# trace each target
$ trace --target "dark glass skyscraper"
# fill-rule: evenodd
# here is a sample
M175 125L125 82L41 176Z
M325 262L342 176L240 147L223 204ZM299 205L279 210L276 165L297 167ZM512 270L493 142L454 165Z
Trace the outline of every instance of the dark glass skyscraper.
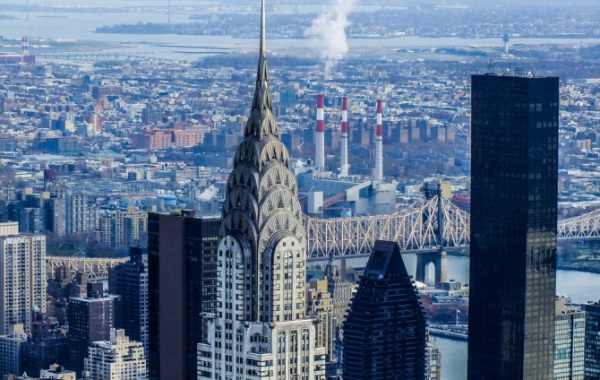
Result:
M472 76L472 170L471 215L470 290L468 380L521 379L553 379L553 357L556 265L558 128L559 81L557 77L500 76L488 74Z
M585 340L585 380L600 380L600 301L594 303L590 303L582 306L586 313Z
M391 379L422 380L425 376L426 319L420 303L418 294L406 269L397 242L377 241L359 283L359 287L352 301L349 313L344 324L343 359L343 380L387 380Z
M185 380L196 379L197 344L206 339L206 332L203 327L203 313L214 313L216 290L216 249L218 242L218 230L220 226L220 217L196 218L195 211L183 211L179 214L169 215L165 214L149 213L148 240L149 300L149 360L150 379L164 379L168 378Z

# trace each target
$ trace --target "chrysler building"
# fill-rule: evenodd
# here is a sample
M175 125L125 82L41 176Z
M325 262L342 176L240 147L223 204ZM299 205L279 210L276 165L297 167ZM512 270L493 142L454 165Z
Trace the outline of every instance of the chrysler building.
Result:
M290 168L289 154L280 140L280 133L274 116L268 81L266 57L265 0L262 0L260 46L256 84L251 113L244 132L244 139L236 151L233 170L228 179L226 198L223 206L218 253L218 271L216 315L208 315L208 340L198 344L198 379L247 380L263 379L278 380L325 380L325 349L316 347L315 320L306 317L306 257L307 241L301 219L302 215L297 196L298 190L295 178Z

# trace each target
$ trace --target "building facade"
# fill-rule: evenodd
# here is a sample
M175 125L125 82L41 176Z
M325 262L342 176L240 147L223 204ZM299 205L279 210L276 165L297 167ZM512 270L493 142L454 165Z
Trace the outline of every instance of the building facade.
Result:
M17 222L0 223L0 278L0 335L6 335L13 324L23 324L26 332L31 329L32 321L32 311L36 308L41 312L46 312L46 239L44 235L20 234Z
M16 375L21 375L23 371L22 370L21 360L20 360L24 344L27 340L27 336L25 333L23 324L12 324L9 329L8 334L4 335L0 335L0 374L5 375L9 374Z
M487 75L472 75L472 155L470 297L468 363L468 376L469 380L520 379L549 379L553 376L556 257L558 159L558 112L559 80L555 77L528 77Z
M115 327L115 303L117 300L117 296L103 294L103 283L87 283L87 292L86 296L82 296L70 297L68 308L69 334L69 368L79 374L84 368L84 360L88 352L88 346L97 341L105 341L110 340L110 330Z
M296 180L290 168L289 154L280 139L280 133L274 116L268 81L266 58L265 15L265 4L262 0L261 39L256 85L251 113L244 131L244 139L235 153L234 168L229 177L219 236L217 271L217 312L208 319L208 340L198 345L198 379L232 379L325 380L325 349L316 347L315 319L306 318L306 257L307 241L301 219L302 214L299 202Z
M343 326L344 335L343 346L343 380L385 380L389 379L420 380L425 378L426 366L425 353L427 335L425 315L420 303L419 296L411 278L407 272L397 243L378 240L375 244L364 273L359 282L358 290L353 297L349 313Z
M584 380L584 362L585 340L585 312L570 305L567 298L561 297L556 300L555 328L554 359L554 380Z
M149 362L151 379L175 378L188 380L196 378L196 360L197 343L207 339L203 321L206 315L214 313L216 298L216 257L220 219L215 217L195 218L195 211L184 211L177 214L166 214L150 213L148 239L149 301Z
M148 380L146 362L144 354L144 348L140 342L130 341L123 329L110 329L110 341L98 341L93 343L89 348L88 355L85 359L84 369L91 380Z
M148 285L148 255L144 254L142 249L137 247L130 247L130 261L118 265L109 271L109 289L112 294L120 296L121 298L120 306L116 312L120 314L120 328L124 329L127 336L131 339L143 343L145 357L148 357L149 334Z
M600 301L586 304L582 306L586 313L585 351L585 380L596 380L600 379Z

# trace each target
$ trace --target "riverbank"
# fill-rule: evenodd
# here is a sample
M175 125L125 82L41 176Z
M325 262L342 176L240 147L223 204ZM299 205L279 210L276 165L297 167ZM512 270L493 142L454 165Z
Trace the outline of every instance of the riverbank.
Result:
M468 335L464 333L460 332L429 327L429 334L432 336L437 337L441 337L456 340L468 341Z
M565 270L571 270L583 272L594 273L600 273L600 260L579 260L569 263L564 263L557 266L558 269Z

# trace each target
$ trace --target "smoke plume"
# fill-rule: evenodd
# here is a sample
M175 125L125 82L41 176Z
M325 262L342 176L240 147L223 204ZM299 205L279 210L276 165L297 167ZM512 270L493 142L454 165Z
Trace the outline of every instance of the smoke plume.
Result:
M342 178L346 178L348 176L349 168L350 166L347 164L343 165L342 166L340 169L340 172L339 177Z
M198 198L201 201L206 202L210 201L217 196L218 192L218 189L213 185L211 185L203 191Z
M320 58L325 62L325 68L324 72L326 77L330 77L332 70L337 63L339 61L345 57L349 50L345 28L350 25L348 17L352 10L355 0L330 0L328 4L324 8L323 12L315 19L310 27L305 30L305 35L311 39L311 45L318 50Z

